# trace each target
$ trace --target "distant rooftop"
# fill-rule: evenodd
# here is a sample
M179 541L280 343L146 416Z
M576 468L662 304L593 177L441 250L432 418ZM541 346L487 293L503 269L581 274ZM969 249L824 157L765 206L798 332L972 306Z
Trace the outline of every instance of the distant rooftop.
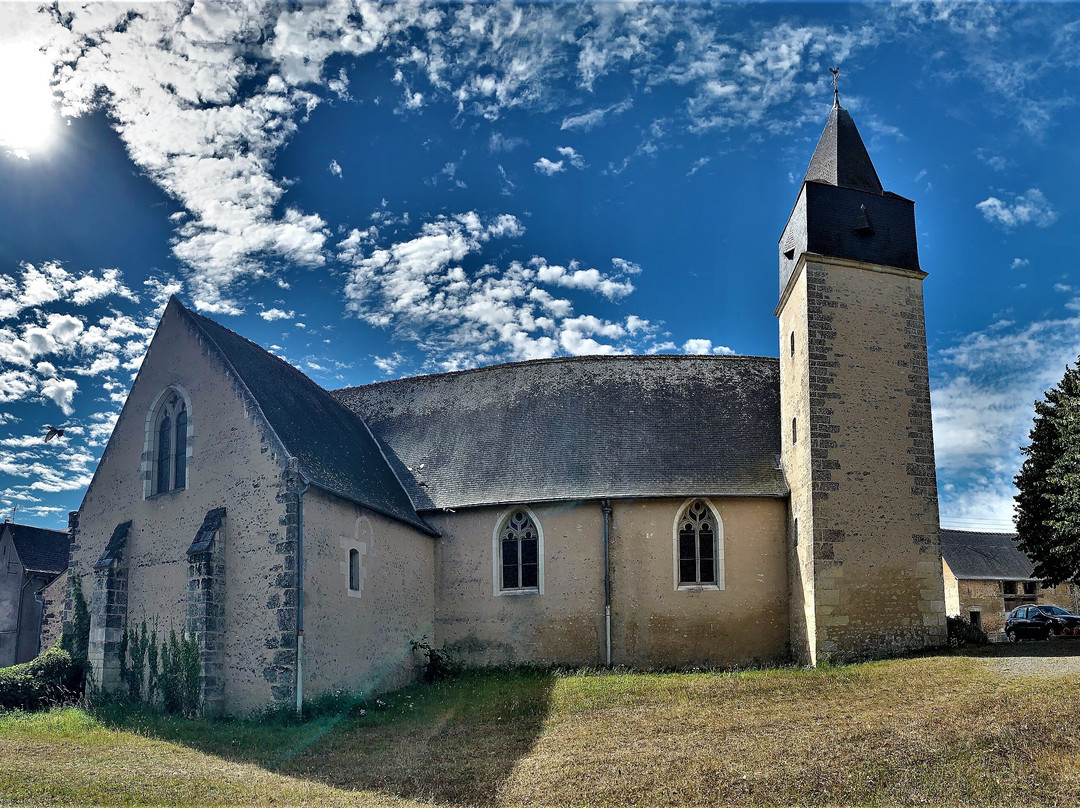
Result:
M1033 580L1033 563L1016 545L1016 533L992 533L942 529L940 534L942 555L954 575L959 579L978 580Z
M66 531L60 531L9 522L0 523L0 531L10 533L21 563L28 571L56 574L64 572L68 566L68 554L70 543L70 534Z

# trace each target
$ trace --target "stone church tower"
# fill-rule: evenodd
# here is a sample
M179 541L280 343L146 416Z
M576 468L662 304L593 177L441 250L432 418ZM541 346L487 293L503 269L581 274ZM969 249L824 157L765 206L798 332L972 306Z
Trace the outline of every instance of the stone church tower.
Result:
M834 92L834 103L779 244L780 300L776 310L780 331L782 465L791 489L791 634L794 657L815 664L825 660L886 655L941 644L946 639L937 496L922 289L923 273L918 260L913 202L884 190L854 123Z

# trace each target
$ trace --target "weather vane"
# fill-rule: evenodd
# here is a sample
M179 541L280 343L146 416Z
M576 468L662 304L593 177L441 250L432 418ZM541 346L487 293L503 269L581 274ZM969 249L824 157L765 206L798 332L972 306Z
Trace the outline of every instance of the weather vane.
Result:
M829 70L832 75L832 86L834 90L834 97L838 97L838 78L841 70L837 67L830 67Z

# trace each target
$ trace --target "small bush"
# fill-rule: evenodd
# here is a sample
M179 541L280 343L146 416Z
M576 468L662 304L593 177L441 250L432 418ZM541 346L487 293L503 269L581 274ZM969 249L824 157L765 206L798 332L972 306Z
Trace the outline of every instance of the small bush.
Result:
M462 670L462 664L445 650L433 648L425 637L418 641L414 641L410 644L413 651L427 658L423 664L422 680L427 683L435 683L459 674Z
M958 616L948 616L947 620L948 642L951 647L961 647L968 644L979 645L985 645L989 643L988 637L984 631L971 623Z
M30 710L36 710L75 700L81 695L83 676L83 665L73 661L71 655L58 644L44 654L29 662L0 670L0 708Z

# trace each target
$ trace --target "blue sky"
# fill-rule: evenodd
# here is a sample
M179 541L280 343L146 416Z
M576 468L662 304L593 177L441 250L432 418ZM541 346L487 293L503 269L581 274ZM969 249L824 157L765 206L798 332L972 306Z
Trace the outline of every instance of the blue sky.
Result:
M915 200L925 297L942 519L946 526L1010 529L1012 485L1036 400L1080 354L1080 272L1076 265L1076 185L1080 175L1080 5L1035 3L845 4L292 4L75 4L40 13L32 2L0 5L0 508L32 523L61 527L81 498L169 293L277 353L327 388L506 360L598 352L704 352L776 356L777 243L832 101L828 66L839 65L841 102L853 114L886 188ZM64 439L42 443L46 423L67 426Z

